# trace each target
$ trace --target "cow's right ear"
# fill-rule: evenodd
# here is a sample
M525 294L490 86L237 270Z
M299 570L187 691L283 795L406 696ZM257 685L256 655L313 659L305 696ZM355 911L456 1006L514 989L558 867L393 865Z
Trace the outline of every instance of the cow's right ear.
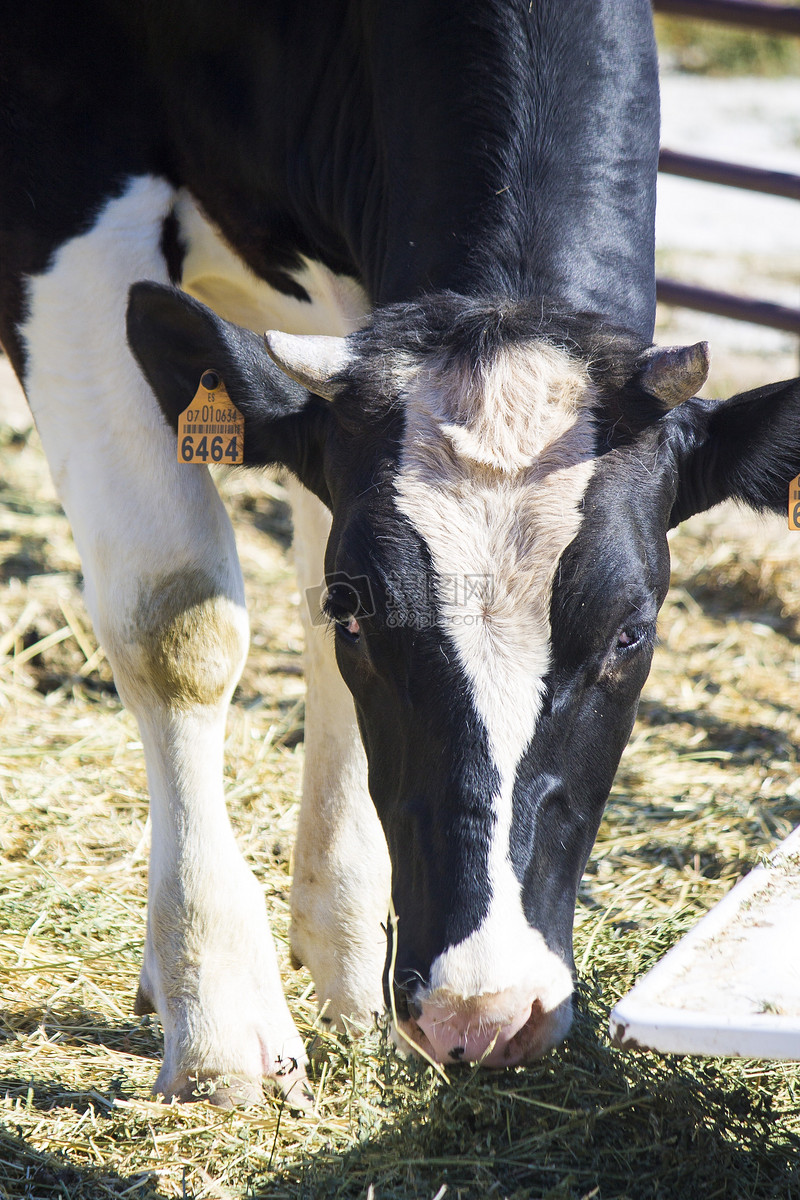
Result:
M176 431L180 414L190 405L205 371L212 370L222 378L230 398L245 418L244 464L249 466L275 464L286 467L330 508L331 501L324 474L324 445L333 418L328 403L294 381L275 363L262 337L225 320L175 287L141 281L130 288L127 318L128 343L156 397L169 426Z

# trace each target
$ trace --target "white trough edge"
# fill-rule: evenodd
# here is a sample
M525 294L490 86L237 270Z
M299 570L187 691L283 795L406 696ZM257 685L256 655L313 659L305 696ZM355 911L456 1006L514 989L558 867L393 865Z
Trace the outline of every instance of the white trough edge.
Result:
M800 880L800 826L777 847L766 864L753 869L618 1002L611 1012L609 1026L613 1045L623 1049L650 1049L668 1053L792 1060L800 1060L800 923L794 938L784 949L788 961L797 964L797 1010L787 1015L768 1012L730 1014L707 1007L695 1009L675 998L677 982L699 962L698 955L717 938L724 943L724 933L747 911L748 903L774 878L790 876L793 883ZM673 1003L663 1003L673 989Z

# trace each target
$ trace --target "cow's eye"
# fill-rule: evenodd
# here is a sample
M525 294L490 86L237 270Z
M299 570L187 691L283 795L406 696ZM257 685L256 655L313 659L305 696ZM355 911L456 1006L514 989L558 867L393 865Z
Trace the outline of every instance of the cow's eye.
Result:
M629 653L642 647L650 640L652 630L651 626L644 624L629 624L620 629L617 635L615 646L615 650L622 654Z
M335 623L337 629L348 641L357 641L360 635L361 629L356 615L360 610L360 599L355 589L351 585L338 583L330 588L323 603L323 611L327 617Z

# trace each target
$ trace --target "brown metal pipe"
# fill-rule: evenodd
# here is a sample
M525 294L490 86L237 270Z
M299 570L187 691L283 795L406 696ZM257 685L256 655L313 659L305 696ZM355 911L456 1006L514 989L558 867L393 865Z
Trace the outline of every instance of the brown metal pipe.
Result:
M681 283L670 279L658 278L657 283L657 297L660 303L709 313L774 328L795 334L800 334L800 309L793 308L755 299L735 296L727 293Z
M659 159L659 170L663 173L794 199L800 201L800 175L708 159L677 152L662 148Z

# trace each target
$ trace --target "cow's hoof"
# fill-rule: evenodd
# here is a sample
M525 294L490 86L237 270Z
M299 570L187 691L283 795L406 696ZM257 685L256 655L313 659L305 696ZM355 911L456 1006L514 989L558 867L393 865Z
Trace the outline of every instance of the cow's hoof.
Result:
M204 1100L216 1107L230 1109L262 1103L264 1098L261 1080L224 1075L217 1077L194 1077L175 1080L170 1084L161 1085L158 1080L154 1088L154 1093L162 1096L166 1102L174 1100L184 1103L196 1102Z
M296 1113L312 1113L315 1108L314 1096L307 1079L305 1069L302 1064L293 1064L283 1073L279 1073L269 1078L268 1086L278 1094L292 1111Z
M179 1078L167 1083L162 1083L159 1078L154 1088L154 1094L161 1096L167 1102L195 1103L201 1100L224 1110L263 1104L264 1090L261 1079L227 1075L215 1076L196 1076ZM304 1066L291 1060L287 1069L265 1080L267 1087L281 1097L292 1111L305 1114L314 1110L314 1099L306 1078Z

